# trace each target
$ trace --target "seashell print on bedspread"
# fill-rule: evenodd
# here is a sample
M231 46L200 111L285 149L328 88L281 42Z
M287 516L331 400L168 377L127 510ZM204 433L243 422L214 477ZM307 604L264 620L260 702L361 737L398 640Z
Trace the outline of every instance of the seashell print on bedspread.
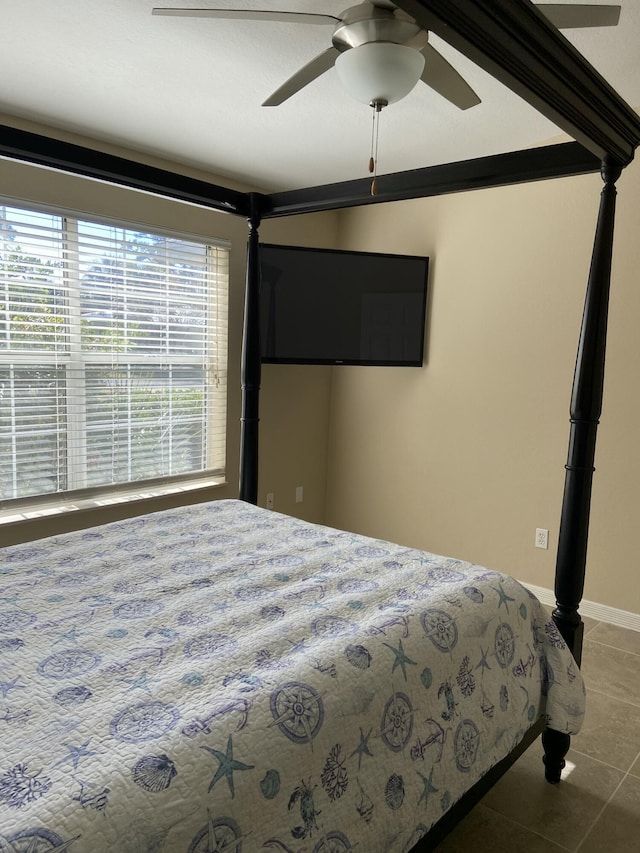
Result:
M584 686L578 669L540 603L515 580L481 567L300 521L235 501L220 501L158 513L0 551L0 851L69 851L73 853L197 853L271 851L294 853L339 853L357 848L368 853L404 853L491 766L504 757L542 713L556 730L577 733L584 711Z

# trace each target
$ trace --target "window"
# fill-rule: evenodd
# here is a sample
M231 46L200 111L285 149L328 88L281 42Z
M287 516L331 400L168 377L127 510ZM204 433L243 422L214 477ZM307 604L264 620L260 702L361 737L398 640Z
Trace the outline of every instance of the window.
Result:
M55 214L0 205L0 500L21 499L83 489L104 490L122 484L222 475L225 463L228 249L137 230L127 226L93 223Z

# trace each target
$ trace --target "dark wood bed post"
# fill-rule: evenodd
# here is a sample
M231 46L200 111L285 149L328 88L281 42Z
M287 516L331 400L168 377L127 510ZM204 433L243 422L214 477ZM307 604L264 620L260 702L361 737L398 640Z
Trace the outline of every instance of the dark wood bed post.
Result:
M555 591L557 605L552 618L580 666L584 627L578 609L583 594L597 429L602 407L606 342L616 197L615 183L620 175L622 166L607 157L603 162L601 172L604 183L601 197L579 342L570 409L570 432L556 566ZM545 774L548 781L558 783L570 742L569 735L547 728L543 734Z
M621 166L606 158L601 168L604 187L602 191L579 342L572 393L570 415L571 425L556 565L555 593L557 603L553 618L579 665L581 661L583 626L578 610L584 586L590 508L597 430L602 407L607 326L616 197L615 183L621 172Z
M250 204L245 299L241 369L242 407L241 417L239 498L256 505L258 497L259 400L261 375L259 301L260 293L259 239L259 227L261 220L261 194L249 193Z

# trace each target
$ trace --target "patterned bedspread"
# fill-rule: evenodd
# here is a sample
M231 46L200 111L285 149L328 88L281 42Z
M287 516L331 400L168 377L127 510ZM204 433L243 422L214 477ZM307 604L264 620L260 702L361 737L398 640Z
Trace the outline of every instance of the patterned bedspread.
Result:
M559 731L577 732L584 712L583 680L558 633L537 600L512 578L477 566L314 525L235 501L219 501L147 516L0 551L0 853L153 853L248 853L266 850L299 853L393 853L408 850L487 768L505 756L542 712Z

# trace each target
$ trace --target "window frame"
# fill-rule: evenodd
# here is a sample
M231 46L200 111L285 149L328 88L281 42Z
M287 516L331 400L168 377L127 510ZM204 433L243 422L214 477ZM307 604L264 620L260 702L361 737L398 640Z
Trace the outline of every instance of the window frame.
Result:
M78 485L78 479L72 474L75 453L66 454L66 467L69 477L66 490L0 499L0 523L70 510L125 502L225 484L227 463L229 302L231 257L231 241L144 222L136 222L55 205L0 196L0 206L58 217L62 220L60 243L66 264L72 269L75 261L67 259L70 243L78 240L78 223L94 223L101 226L198 244L206 248L208 277L207 300L210 312L213 305L217 319L222 315L222 337L213 333L207 343L212 347L205 360L198 355L181 355L173 363L165 356L145 359L145 367L162 366L166 368L199 364L208 375L203 420L207 425L205 445L207 467L197 471L95 486ZM104 364L109 358L108 354L84 350L80 359L84 380L78 384L77 396L69 392L69 387L78 382L76 372L70 369L74 356L74 347L81 351L79 342L71 343L71 335L66 357L52 356L52 352L5 351L0 366L6 368L48 364L52 369L65 367L67 387L65 400L74 402L86 392L85 370L93 364ZM65 313L77 312L79 329L79 299L82 282L80 270L76 268L75 275L66 273L70 279L75 278L76 288L68 291L70 298ZM226 252L226 257L221 264L210 260L211 249ZM86 404L84 410L85 427L80 443L86 442ZM129 364L136 363L135 353L122 361Z

